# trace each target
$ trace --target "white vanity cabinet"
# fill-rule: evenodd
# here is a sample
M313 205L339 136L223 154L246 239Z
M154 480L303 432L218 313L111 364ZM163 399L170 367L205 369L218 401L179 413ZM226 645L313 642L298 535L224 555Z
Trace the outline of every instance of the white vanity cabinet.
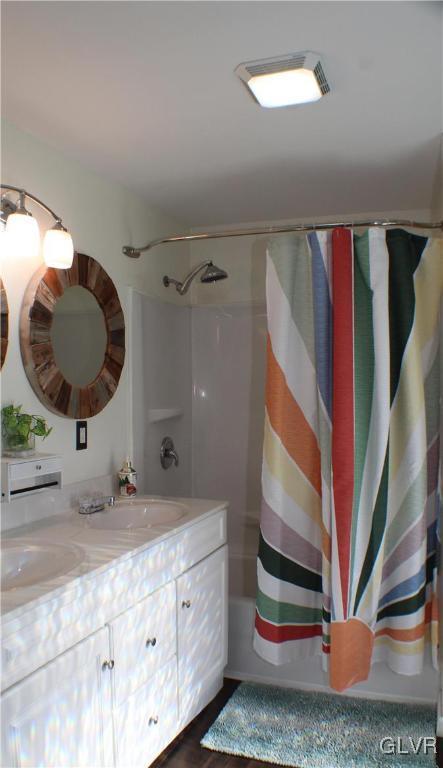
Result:
M2 768L62 768L66 766L92 768L146 768L220 689L227 656L227 571L226 514L223 508L135 555L132 561L124 561L101 573L90 592L83 586L78 599L53 606L51 635L59 637L63 647L63 637L68 637L72 647L56 656L53 645L40 635L39 667L35 672L31 640L37 641L37 628L48 627L48 603L19 631L8 633L3 642L3 654L6 661L6 680L18 680L2 693ZM94 610L88 612L88 621L78 621L78 613L72 609L79 599ZM83 637L74 636L77 626Z
M2 768L60 768L65 766L87 768L113 765L113 744L111 678L107 667L102 667L109 659L109 634L107 628L103 628L4 693L1 700Z
M180 730L207 704L208 691L215 688L215 695L218 677L227 663L227 569L226 546L196 565L178 579L177 583L178 629L178 679Z

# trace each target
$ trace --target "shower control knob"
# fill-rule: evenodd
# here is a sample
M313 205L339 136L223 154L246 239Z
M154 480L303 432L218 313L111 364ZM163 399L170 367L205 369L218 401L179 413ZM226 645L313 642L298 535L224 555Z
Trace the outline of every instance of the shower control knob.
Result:
M182 603L182 608L190 608L191 606L191 602L188 598L188 600L183 600Z
M163 469L168 469L173 463L177 467L179 463L179 458L174 445L172 438L167 436L163 440L161 444L160 453L160 462Z

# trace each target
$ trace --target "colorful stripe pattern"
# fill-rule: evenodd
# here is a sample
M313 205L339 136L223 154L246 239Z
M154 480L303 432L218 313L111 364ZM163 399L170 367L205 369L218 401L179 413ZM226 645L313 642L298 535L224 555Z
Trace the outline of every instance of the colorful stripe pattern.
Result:
M373 661L386 661L395 672L417 675L423 667L426 640L432 643L433 662L437 664L437 582L442 476L440 447L442 364L443 240L429 239L401 230L370 229L360 237L345 229L275 239L269 247L267 261L267 299L268 325L266 408L262 481L263 497L258 565L258 589L254 648L270 663L282 664L320 652L325 656L332 687L340 691L367 678Z

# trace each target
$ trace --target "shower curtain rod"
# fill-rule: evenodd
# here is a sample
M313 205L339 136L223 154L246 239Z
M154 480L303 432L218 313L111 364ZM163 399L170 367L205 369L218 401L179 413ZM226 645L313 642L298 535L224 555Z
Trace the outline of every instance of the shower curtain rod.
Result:
M419 229L443 229L443 221L435 222L418 222L400 219L396 220L357 221L347 222L321 222L305 224L272 225L264 227L240 229L189 234L179 234L152 240L142 247L123 246L123 254L131 258L139 258L141 253L149 250L158 245L177 242L188 242L223 238L262 235L269 235L293 232L305 232L338 228L377 227L385 227L398 226Z

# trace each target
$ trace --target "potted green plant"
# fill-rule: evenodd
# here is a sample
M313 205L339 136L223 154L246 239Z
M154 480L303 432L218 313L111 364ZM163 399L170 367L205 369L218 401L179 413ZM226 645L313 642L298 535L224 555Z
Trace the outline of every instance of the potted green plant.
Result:
M7 405L3 407L1 412L2 422L2 436L3 442L2 451L5 456L21 457L32 455L35 450L35 435L44 439L50 434L52 428L48 428L46 421L43 417L29 414L22 412L22 406Z

